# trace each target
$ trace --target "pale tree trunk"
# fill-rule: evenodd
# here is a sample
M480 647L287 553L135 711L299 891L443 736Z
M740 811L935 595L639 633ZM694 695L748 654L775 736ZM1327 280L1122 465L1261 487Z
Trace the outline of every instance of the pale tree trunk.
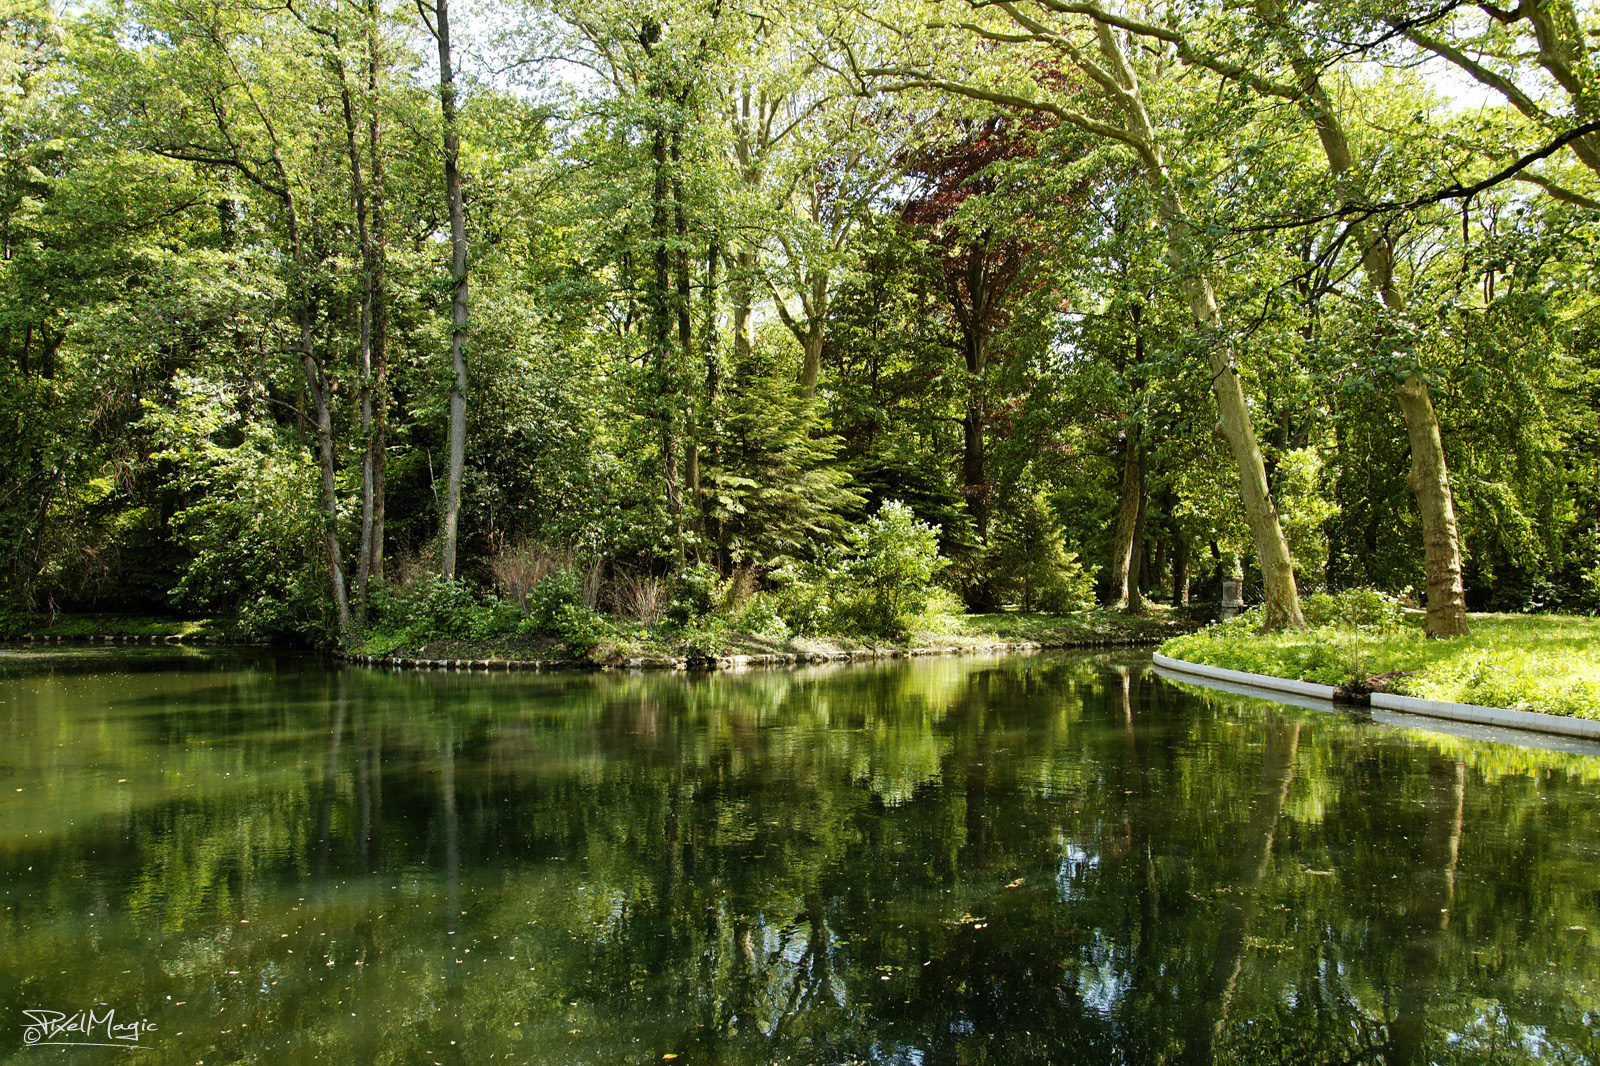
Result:
M295 315L299 332L301 353L308 395L312 404L323 499L326 557L334 596L341 642L348 641L351 624L350 611L337 528L338 505L333 452L331 414L319 364L315 356L309 314L302 308L297 308Z
M1468 630L1458 529L1439 424L1427 383L1414 372L1396 391L1406 424L1412 460L1408 483L1417 500L1423 531L1427 596L1426 630L1430 637L1464 636ZM1284 40L1301 93L1298 103L1315 127L1333 175L1344 183L1348 200L1360 194L1360 188L1349 183L1356 163L1341 121L1320 82L1319 71L1295 40ZM1393 249L1387 237L1360 221L1352 222L1349 232L1361 251L1364 274L1391 314L1404 312L1406 302L1395 281ZM1262 0L1259 11L1275 25L1282 16L1276 0Z
M325 554L335 603L337 622L341 644L348 643L351 625L348 596L338 535L338 506L331 413L321 367L315 353L310 304L302 274L307 266L294 198L286 183L277 192L284 206L292 261L296 273L291 283L293 311L307 395L312 405L322 495Z
M1426 384L1414 373L1397 390L1411 443L1412 465L1407 481L1417 500L1423 527L1427 600L1426 629L1429 636L1442 638L1465 636L1468 628L1458 530L1438 422Z
M782 296L773 288L773 295L776 309L782 321L801 345L803 354L801 371L798 383L806 398L813 396L820 377L820 368L831 277L829 271L822 269L811 269L807 274L800 295L802 317L798 318L791 313Z
M1269 489L1262 454L1254 432L1251 415L1230 349L1219 342L1208 349L1206 359L1219 412L1218 431L1229 444L1239 474L1241 498L1264 583L1264 629L1304 628L1291 555ZM1191 247L1189 218L1169 175L1137 79L1111 27L1100 21L1094 23L1102 53L1113 70L1117 99L1129 134L1139 141L1140 158L1156 194L1157 207L1166 231L1169 261L1178 278L1196 326L1220 333L1221 317L1210 280L1199 267Z
M754 94L750 85L744 85L732 107L733 153L741 182L752 195L759 190L768 152L771 147L772 124L782 97L769 98L764 90ZM746 245L727 257L728 287L732 305L731 316L735 364L742 367L747 365L753 351L753 283L759 262L757 248Z
M384 575L384 538L387 406L387 378L386 221L380 123L378 114L379 12L376 0L367 0L367 85L370 102L368 121L369 192L372 218L371 247L373 256L370 268L372 303L370 326L370 349L374 414L367 452L371 475L373 505L367 563L369 580L382 582Z
M364 625L366 619L367 593L371 566L375 503L375 473L372 448L373 424L373 394L372 323L374 308L374 255L369 222L367 186L363 174L357 136L357 118L342 56L337 53L338 42L335 38L332 60L338 78L350 180L351 198L355 210L360 263L358 345L359 412L361 435L365 446L362 461L362 499L359 547L355 588L355 611L357 620Z
M1130 608L1130 572L1143 479L1141 467L1140 426L1134 423L1128 428L1125 438L1121 487L1112 544L1110 606L1121 608Z
M468 319L468 280L467 247L461 175L459 169L459 141L455 83L453 75L447 0L433 0L434 22L430 27L437 41L440 66L440 98L443 133L443 153L451 236L452 302L451 335L451 387L449 399L448 459L443 524L443 547L442 573L448 578L456 575L458 528L466 442L466 392L468 385L464 349Z
M728 286L732 302L731 324L733 333L734 361L737 366L747 366L753 351L752 321L753 313L753 301L750 279L757 265L757 255L751 250L740 250L733 259L733 270L729 271Z
M820 376L821 357L823 344L823 321L819 318L813 318L808 321L802 341L803 353L802 370L799 383L802 390L807 397L814 395Z
M1141 444L1138 459L1138 503L1129 572L1129 589L1127 609L1130 614L1143 614L1146 606L1145 593L1148 588L1149 572L1148 543L1146 537L1149 496L1146 480L1147 466L1147 453Z
M1176 607L1189 606L1190 576L1190 550L1188 539L1181 530L1174 528L1173 563L1172 567L1173 585L1172 604Z

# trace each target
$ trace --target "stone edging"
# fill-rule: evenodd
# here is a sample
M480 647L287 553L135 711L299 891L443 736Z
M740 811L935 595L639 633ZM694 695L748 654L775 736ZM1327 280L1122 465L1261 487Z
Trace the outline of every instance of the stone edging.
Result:
M1334 686L1324 685L1198 664L1172 658L1158 652L1153 655L1155 664L1159 667L1212 680L1241 684L1312 699L1333 701L1338 692Z
M870 648L827 652L749 654L697 657L627 657L610 664L595 664L573 660L441 659L423 659L411 657L382 657L358 654L333 653L337 659L365 666L407 669L497 671L526 670L611 670L615 669L704 670L735 670L753 667L779 667L831 663L865 662L914 657L984 653L1018 653L1054 649L1151 646L1166 638L1115 638L1099 641L1065 642L1001 642L959 647Z
M1600 721L1534 712L1431 700L1385 693L1372 693L1369 705L1376 708L1441 719L1590 739L1600 739ZM1191 663L1155 653L1154 658L1157 666L1200 679L1228 682L1304 697L1332 700L1343 698L1334 687Z
M1600 721L1538 712L1427 700L1420 698L1384 693L1372 693L1371 707L1418 715L1591 739L1600 739Z
M41 635L25 634L19 637L6 639L3 644L135 644L157 645L200 644L214 646L267 646L265 642L254 642L233 640L201 634L189 635L180 634L150 635L108 634L97 635Z

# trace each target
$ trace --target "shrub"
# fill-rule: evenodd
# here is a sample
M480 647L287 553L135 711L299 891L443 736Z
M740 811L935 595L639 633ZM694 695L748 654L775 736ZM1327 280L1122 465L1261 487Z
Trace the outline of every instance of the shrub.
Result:
M561 607L557 616L556 625L566 651L575 658L586 658L594 648L613 635L611 627L602 615L581 603L568 603Z
M460 637L470 633L480 606L478 597L464 581L430 573L426 578L418 580L407 590L406 603L407 618L406 627L419 639Z
M683 626L710 613L719 595L722 583L720 575L715 568L702 564L680 568L674 575L671 584L671 598L666 611L667 618L678 625Z
M1081 565L1076 553L1063 552L1062 558L1047 582L1042 584L1037 595L1037 608L1046 614L1061 615L1083 611L1094 607L1094 576Z
M930 591L921 613L913 621L912 628L920 632L950 635L960 632L962 628L961 620L966 613L966 605L963 599L951 590L935 586Z
M769 593L758 593L751 596L734 617L734 625L738 630L779 640L789 638L791 630L781 611L779 597Z
M1093 604L1093 578L1079 565L1076 555L1065 551L1062 527L1042 492L1021 493L1015 506L1003 516L984 558L991 579L1004 596L1017 603L1024 611L1039 610L1055 615L1081 610Z
M835 575L827 567L810 563L792 563L773 573L775 588L772 594L772 606L790 632L797 635L807 635L821 632L828 623L832 598L831 587L836 581Z
M1302 599L1302 609L1308 624L1312 626L1336 626L1381 629L1393 629L1403 624L1404 611L1397 599L1372 589L1354 589L1338 593L1316 593Z
M432 573L417 575L406 587L374 586L369 597L369 645L380 639L399 638L395 645L424 643L441 638L485 638L514 632L521 616L513 605L498 599L484 603L464 582Z
M642 625L650 626L660 622L665 612L667 599L667 585L665 581L652 575L622 571L617 573L613 581L610 598L613 607L618 614L634 618Z
M513 601L491 596L473 612L468 632L473 640L488 640L512 635L520 629L524 621L522 613Z
M899 635L907 631L910 617L922 613L931 590L932 579L946 563L938 554L938 528L918 520L906 504L891 500L885 502L874 516L850 536L850 553L840 573L848 592L839 605L839 616L870 632Z
M567 575L576 584L576 559L572 549L556 547L540 541L524 539L513 545L507 543L503 535L497 533L491 545L489 568L500 594L518 606L526 606L529 597L539 585L558 575Z
M522 627L525 632L549 635L559 633L563 611L569 606L583 603L582 592L578 575L572 569L560 569L551 571L528 589L524 599L526 614Z

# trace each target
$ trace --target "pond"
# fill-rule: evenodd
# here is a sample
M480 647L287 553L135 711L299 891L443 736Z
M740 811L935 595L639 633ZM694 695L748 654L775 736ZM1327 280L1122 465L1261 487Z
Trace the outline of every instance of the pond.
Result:
M709 675L388 673L263 652L86 649L0 653L0 1058L7 1062L292 1063L1110 1063L1595 1062L1600 1027L1600 758L1379 726L1354 716L1188 690L1154 677L1148 654L1047 654Z

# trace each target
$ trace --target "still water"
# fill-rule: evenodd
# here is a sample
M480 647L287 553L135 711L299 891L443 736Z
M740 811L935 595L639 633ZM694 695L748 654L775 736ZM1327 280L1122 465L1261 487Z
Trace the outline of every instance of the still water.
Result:
M262 653L83 650L0 653L0 1060L17 1063L827 1063L1595 1063L1600 1043L1600 758L1461 739L1181 688L1154 677L1147 655L1046 654L703 676L394 674Z

